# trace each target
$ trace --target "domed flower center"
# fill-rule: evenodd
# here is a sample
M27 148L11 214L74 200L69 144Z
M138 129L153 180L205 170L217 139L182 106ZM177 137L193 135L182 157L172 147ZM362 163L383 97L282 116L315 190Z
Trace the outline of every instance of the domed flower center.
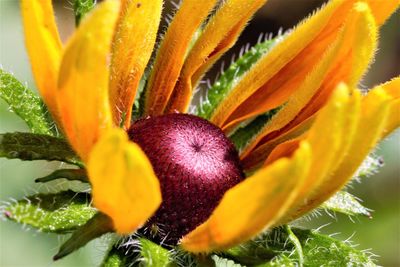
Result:
M150 160L154 170L160 182L163 201L161 206L142 231L154 239L160 241L162 240L168 244L176 244L179 239L207 219L219 202L226 191L241 181L244 177L240 164L237 151L229 140L219 128L205 120L195 116L184 114L170 114L166 115L139 120L132 125L128 132L130 139L140 145Z

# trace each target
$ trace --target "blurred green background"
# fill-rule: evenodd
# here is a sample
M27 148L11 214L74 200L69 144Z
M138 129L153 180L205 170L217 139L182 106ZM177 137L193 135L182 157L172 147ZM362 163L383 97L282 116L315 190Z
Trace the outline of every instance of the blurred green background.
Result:
M400 132L399 130L379 145L376 154L384 157L385 165L378 174L364 180L362 184L355 184L350 191L365 201L364 205L374 210L373 219L357 218L352 222L348 217L339 215L334 220L326 215L302 224L315 227L331 223L320 230L328 234L337 233L336 238L345 239L350 237L359 249L369 249L380 257L376 259L381 266L400 266ZM15 266L95 266L100 262L106 249L105 245L100 241L93 242L69 257L57 262L51 260L62 241L54 235L39 233L31 229L22 229L20 225L3 220L0 224L0 266L8 267ZM19 80L27 83L30 88L35 88L23 42L23 33L17 0L0 0L0 63L2 68L13 73ZM319 0L270 0L245 30L239 43L232 51L237 52L244 43L254 44L260 33L272 32L276 33L281 26L286 30L295 24L323 2ZM34 184L33 179L45 175L61 164L44 162L22 162L18 160L10 160L0 159L0 200L21 199L24 195L52 189ZM362 88L368 88L400 74L400 13L396 12L381 30L381 42L376 61L362 83ZM70 1L55 1L58 22L61 29L62 39L65 41L74 29ZM9 111L5 103L0 99L0 132L27 131L26 127L20 119ZM55 188L60 185L53 184L50 186ZM166 4L167 13L170 5Z

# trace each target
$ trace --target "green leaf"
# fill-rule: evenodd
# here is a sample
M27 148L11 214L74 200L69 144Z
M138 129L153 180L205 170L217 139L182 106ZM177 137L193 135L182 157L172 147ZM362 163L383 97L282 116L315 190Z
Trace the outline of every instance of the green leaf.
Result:
M280 106L265 113L256 117L255 119L251 120L240 125L233 134L229 136L230 140L232 141L239 153L244 150L249 143L257 136L264 127L266 127L273 117L283 106Z
M83 164L75 153L70 147L68 143L63 139L46 135L27 133L20 133L10 133L0 134L0 157L10 158L8 159L35 160L60 161L83 167Z
M118 248L115 246L113 246L104 259L101 265L103 267L118 267L129 266L130 264L130 259L123 250Z
M78 26L85 15L91 11L94 8L96 0L74 0L74 5L73 5L75 17L75 22L76 26Z
M64 257L77 250L85 245L89 242L105 234L113 231L113 223L111 218L106 215L102 213L98 212L89 220L85 224L78 228L66 242L60 247L59 251L53 258L53 260L58 260Z
M371 218L371 214L369 210L362 205L360 203L354 196L349 193L345 191L339 191L332 197L327 201L321 205L321 208L340 213L353 216L358 215L363 215Z
M303 249L304 255L304 266L369 266L376 266L374 262L364 253L341 241L309 230L297 229L293 229L293 232L299 240Z
M195 114L206 119L209 119L216 108L222 101L235 85L242 75L246 73L254 64L274 46L277 42L281 40L281 36L273 39L260 43L249 49L249 51L245 53L237 60L229 66L229 68L223 72L217 81L208 89L206 98L197 108Z
M55 124L51 118L50 114L42 100L32 91L21 83L12 75L0 69L0 96L9 106L11 110L23 120L24 120L33 133L57 136L58 134Z
M275 266L376 266L368 255L354 248L346 243L310 230L306 230L285 226L276 228L261 235L253 240L224 252L222 256L233 260L237 263L248 266L256 266L260 267Z
M82 169L58 169L53 172L47 176L35 179L35 182L38 182L43 183L55 180L62 178L64 178L68 180L73 181L89 182L86 170Z
M61 233L68 233L76 229L87 222L96 212L94 208L90 206L90 195L86 193L77 193L70 190L54 194L39 194L27 197L16 202L12 202L4 207L3 208L3 213L7 218L16 222L34 227L44 232Z
M169 251L166 249L152 242L145 238L140 238L141 249L141 253L142 259L141 264L144 266L165 267L166 266L177 266L171 260Z

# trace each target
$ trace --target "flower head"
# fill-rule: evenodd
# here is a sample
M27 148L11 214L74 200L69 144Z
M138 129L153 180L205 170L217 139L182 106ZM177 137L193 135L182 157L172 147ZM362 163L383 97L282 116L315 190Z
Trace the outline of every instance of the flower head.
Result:
M50 0L22 0L26 42L37 85L44 100L72 147L85 163L91 185L94 206L112 219L114 230L121 234L130 234L147 224L159 224L174 235L184 249L193 252L203 252L223 250L250 239L265 229L289 222L316 208L346 184L373 147L400 124L395 112L399 107L400 77L378 86L363 96L356 87L372 60L377 47L378 29L399 5L399 0L333 0L277 41L270 41L268 52L262 53L241 74L236 76L219 91L209 92L214 97L200 104L196 112L205 119L187 115L194 91L204 74L236 41L248 21L267 0L182 1L155 54L153 65L149 63L156 41L163 0L122 1L108 0L101 3L86 17L65 46L60 43ZM134 105L136 95L140 95L139 110ZM146 82L143 91L139 91L141 80ZM174 218L179 219L179 232L175 226ZM178 206L185 199L189 205ZM226 135L236 146L236 152ZM132 116L136 110L141 116ZM248 175L245 179L242 168Z

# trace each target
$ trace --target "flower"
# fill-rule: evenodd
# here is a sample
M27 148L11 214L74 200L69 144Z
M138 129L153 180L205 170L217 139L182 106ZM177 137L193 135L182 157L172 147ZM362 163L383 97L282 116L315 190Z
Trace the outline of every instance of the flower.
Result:
M209 218L181 238L180 245L189 252L205 252L223 250L250 239L265 229L294 220L317 207L345 185L374 146L400 124L396 111L399 107L400 77L371 89L368 94L362 95L356 87L372 60L377 47L378 29L399 5L398 0L381 1L377 0L332 0L289 33L236 80L222 98L215 101L214 108L203 116L226 133L238 134L244 122L272 110L274 114L240 149L240 159L245 170L253 173L225 193ZM112 219L115 231L121 234L129 234L140 228L163 205L159 180L150 161L141 147L129 139L127 132L132 126L132 109L139 86L153 51L161 15L162 0L123 1L107 0L97 6L83 21L65 47L60 43L50 0L21 0L27 46L35 79L43 99L73 148L85 163L92 188L93 205ZM208 21L207 17L216 5L217 0L193 1L186 0L182 3L159 46L142 98L143 116L154 117L176 112L187 113L194 89L203 75L235 42L250 18L267 1L263 0L228 0L223 2Z

